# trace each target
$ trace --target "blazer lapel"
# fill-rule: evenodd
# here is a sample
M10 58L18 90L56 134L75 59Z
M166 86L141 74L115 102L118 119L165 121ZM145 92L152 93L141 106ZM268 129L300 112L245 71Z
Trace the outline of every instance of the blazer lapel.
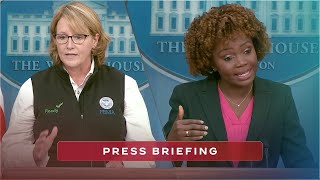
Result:
M209 129L208 133L213 133L213 136L215 136L217 141L227 141L227 136L225 127L224 122L222 116L220 105L220 101L218 95L216 81L211 79L207 79L202 85L200 88L199 94L200 102L202 106L203 110L206 115L208 124L207 125Z
M202 85L199 92L200 103L207 118L206 119L208 123L207 125L209 129L208 130L208 135L206 136L210 136L215 137L215 139L211 139L209 140L218 141L227 141L227 135L225 126L224 121L222 117L222 115L218 93L216 81L212 79L208 78ZM230 161L226 161L227 164L231 167L232 167L232 162Z
M254 82L254 103L251 121L247 137L247 141L253 141L258 140L259 134L263 128L265 123L266 123L267 117L268 112L270 104L271 93L261 82L260 78L257 77Z

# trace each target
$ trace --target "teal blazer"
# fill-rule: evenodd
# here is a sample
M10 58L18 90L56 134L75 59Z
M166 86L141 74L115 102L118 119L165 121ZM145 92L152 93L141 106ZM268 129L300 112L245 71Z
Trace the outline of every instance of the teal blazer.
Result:
M302 127L299 121L298 115L291 91L289 86L256 77L254 81L253 91L254 97L254 103L251 122L246 141L261 141L264 145L263 161L243 162L239 162L239 167L277 167L278 161L280 156L282 157L285 167L290 167L294 168L303 167L315 167L312 155L306 145L306 138ZM227 135L221 110L216 79L209 77L203 80L182 84L175 87L169 102L172 109L169 115L169 119L164 128L165 135L167 136L177 116L178 110L178 106L182 105L184 109L184 119L201 119L208 127L208 135L204 137L201 141L227 141ZM196 161L188 161L186 166L209 167L207 166L220 167L232 167L232 161Z

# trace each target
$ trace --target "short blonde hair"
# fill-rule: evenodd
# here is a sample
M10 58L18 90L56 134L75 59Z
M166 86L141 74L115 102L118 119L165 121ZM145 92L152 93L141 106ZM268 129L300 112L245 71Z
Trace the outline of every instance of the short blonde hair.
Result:
M58 22L61 18L65 18L70 24L71 29L76 32L80 33L89 34L93 36L97 34L100 36L96 47L92 50L92 54L94 58L99 66L104 64L106 49L110 39L104 31L98 16L95 11L86 5L80 2L71 2L60 7L55 14L52 20L50 30L51 38L50 42L49 53L55 65L61 64L62 62L58 54L57 47L54 41L56 33L56 29Z

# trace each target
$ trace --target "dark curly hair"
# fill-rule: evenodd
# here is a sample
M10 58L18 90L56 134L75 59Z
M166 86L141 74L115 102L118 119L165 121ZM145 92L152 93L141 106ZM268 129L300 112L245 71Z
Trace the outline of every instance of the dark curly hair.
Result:
M266 32L266 26L256 18L253 11L238 4L227 4L219 7L213 7L207 12L205 12L200 16L194 19L186 33L184 42L187 60L189 66L189 70L192 75L202 75L207 76L214 74L212 69L213 51L217 43L222 40L230 40L235 34L240 32L252 39L253 44L256 52L258 61L262 60L265 55L269 52L271 45L269 38Z

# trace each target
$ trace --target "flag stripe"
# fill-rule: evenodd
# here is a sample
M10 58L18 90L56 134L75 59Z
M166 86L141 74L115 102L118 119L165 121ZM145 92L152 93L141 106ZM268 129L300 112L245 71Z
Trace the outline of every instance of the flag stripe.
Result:
M0 107L0 140L1 140L4 134L6 129L5 120L4 113L2 107Z
M0 142L6 130L5 118L4 113L4 108L3 95L1 89L0 90Z

